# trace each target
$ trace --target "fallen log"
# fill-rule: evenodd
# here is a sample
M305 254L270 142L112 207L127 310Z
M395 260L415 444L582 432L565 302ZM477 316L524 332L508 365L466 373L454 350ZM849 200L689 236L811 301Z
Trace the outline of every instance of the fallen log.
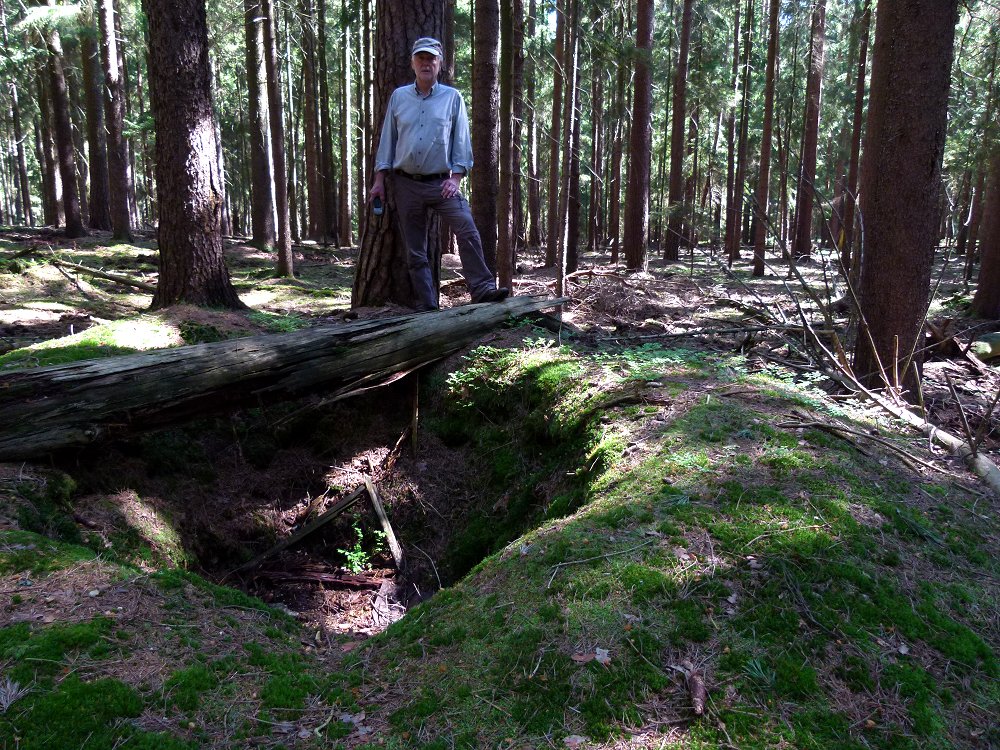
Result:
M325 399L341 398L451 354L509 318L560 304L566 300L534 297L513 297L501 303L469 305L442 311L336 325L322 325L283 334L271 334L0 374L0 461L28 458L63 448L81 446L131 431L153 429L211 412L297 397L323 388Z

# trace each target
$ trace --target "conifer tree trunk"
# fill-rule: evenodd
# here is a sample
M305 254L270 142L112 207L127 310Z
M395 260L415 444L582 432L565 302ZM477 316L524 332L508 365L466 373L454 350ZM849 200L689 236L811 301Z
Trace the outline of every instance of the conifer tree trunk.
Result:
M570 0L571 14L568 20L568 35L567 56L564 66L569 74L566 95L566 109L564 113L564 166L565 180L564 193L566 198L565 211L565 240L562 244L564 258L560 266L567 273L574 273L579 267L579 236L581 201L580 192L580 152L581 148L580 83L579 57L580 37L580 0ZM556 284L560 295L565 292L565 284Z
M47 93L48 86L45 82L46 77L44 67L37 72L37 100L39 112L36 127L36 159L42 174L42 190L43 222L49 226L59 226L63 224L61 176L60 178L51 127L52 113L51 101Z
M29 226L33 226L34 222L27 168L27 163L24 144L26 136L23 129L17 82L13 76L7 81L7 87L9 98L8 114L12 124L15 147L17 170L17 182L20 199L21 210L20 221ZM0 0L0 31L2 31L3 54L9 54L9 43L6 7L4 1Z
M500 5L499 92L499 131L500 165L497 261L497 273L500 286L511 287L513 274L514 198L513 182L515 169L514 154L513 100L514 48L514 10L512 3L506 2Z
M826 0L815 0L812 16L809 66L799 175L796 200L796 227L792 245L792 255L794 259L812 255L812 228L819 125L825 57L825 30Z
M128 162L123 131L125 111L123 83L120 74L120 58L115 30L113 0L98 0L98 17L101 45L101 60L104 76L104 102L107 137L109 187L109 205L113 239L131 242L132 232Z
M727 162L726 195L725 250L729 266L733 263L734 256L731 244L731 239L739 222L737 214L736 175L736 106L739 90L739 73L742 0L734 0L733 47L731 66L730 90L733 94L727 115Z
M499 69L500 5L498 0L475 0L474 31L475 56L473 62L471 127L473 156L475 167L470 173L472 214L482 239L483 253L487 265L495 274L497 269L497 231L498 219L497 204L499 189L499 124L496 114L500 107Z
M103 83L103 74L100 66L99 51L95 36L89 33L82 33L80 42L85 98L90 180L89 223L90 228L102 230L112 230L110 210L108 160L105 121L102 96ZM88 26L93 28L94 20L92 16L88 18Z
M337 197L337 184L333 153L333 126L330 109L330 91L329 86L330 76L327 47L326 0L319 0L317 18L319 63L318 68L320 105L319 109L320 123L320 176L323 193L323 224L324 240L335 244L339 242L339 217Z
M271 0L261 0L263 19L266 74L273 163L274 167L275 199L277 212L277 260L276 271L280 276L289 277L294 276L294 268L289 221L288 183L285 154L285 139L280 84L280 69L277 58L276 15Z
M351 143L353 131L351 51L352 47L351 25L348 21L347 0L341 0L341 16L344 21L341 55L340 85L341 99L339 144L340 148L340 164L339 177L340 181L339 198L339 246L350 248L353 244L353 189L352 175L353 169Z
M938 225L938 201L958 0L880 0L873 49L871 90L860 194L865 222L866 242L861 265L860 304L867 331L859 333L854 366L856 374L872 385L901 383L911 398L916 398L922 355L916 347L927 309L932 261Z
M748 0L746 7L742 49L741 69L743 74L739 124L739 130L736 142L735 167L733 189L733 222L729 228L728 245L728 257L730 265L740 257L741 242L743 234L743 223L746 217L744 210L745 201L744 194L746 177L750 95L752 43L753 39L754 7L752 0Z
M972 301L970 311L978 317L994 319L1000 319L1000 147L994 146L994 154L991 161L989 186L986 194L982 243L980 247L980 266L976 292Z
M542 207L538 159L538 126L536 92L536 70L534 57L529 55L525 62L525 102L527 111L528 147L527 161L528 169L528 177L527 181L528 191L527 206L528 220L527 243L529 247L540 248L542 243L541 224ZM536 0L529 0L527 20L526 37L529 41L535 38Z
M612 141L609 165L608 190L607 201L609 205L608 216L608 241L611 247L611 264L619 263L621 228L622 163L624 136L626 132L625 116L628 106L626 101L625 66L619 62L613 103L614 134Z
M323 240L323 190L320 171L321 153L320 136L315 19L311 0L299 0L299 16L301 32L300 41L302 60L302 80L303 92L301 102L303 133L303 154L305 167L308 223L304 228L304 237L318 241Z
M64 71L62 46L58 32L51 30L46 33L46 44L48 51L48 59L47 63L53 119L53 133L58 157L58 167L62 184L62 198L66 236L72 238L82 237L86 235L80 208L73 140L68 90Z
M156 178L159 212L159 279L152 303L155 310L178 302L230 308L243 307L231 283L224 261L220 225L224 198L217 161L209 63L205 0L146 0L149 35L150 94L156 132Z
M645 270L647 261L646 249L649 227L649 204L652 128L651 119L651 106L652 86L650 70L654 17L654 0L637 0L636 56L634 80L634 91L630 145L630 157L625 205L624 238L626 265L629 270Z
M264 56L264 20L259 0L244 0L244 27L246 44L247 106L250 149L250 183L251 203L250 210L251 244L264 251L270 251L275 245L274 189L270 150L270 134Z
M861 143L863 131L865 93L868 50L870 32L871 6L867 2L860 22L858 64L856 80L851 149L843 211L843 241L840 249L842 270L847 274L852 267L852 259L855 230L855 212L860 164Z
M684 147L684 126L686 114L687 73L693 9L693 0L684 0L683 8L678 57L674 80L671 139L668 209L669 221L663 256L664 260L675 261L679 259L679 249L684 223L683 201L684 181L683 177Z
M559 171L559 135L562 131L563 92L565 72L561 67L561 62L565 57L566 15L567 0L555 0L556 21L554 59L556 63L553 70L551 125L549 132L547 212L545 267L551 267L556 265L558 257L558 250L562 233L559 212L559 189L561 182Z
M768 19L769 27L768 51L765 84L765 104L761 146L761 151L755 210L758 214L754 243L754 259L753 276L762 277L765 271L765 244L767 229L771 154L778 37L778 17L780 9L779 0L771 0Z
M75 179L79 203L81 220L84 226L88 226L90 221L88 187L88 176L87 155L85 141L85 135L87 127L85 120L84 103L81 97L81 82L78 75L78 71L71 65L64 65L66 79L74 159Z
M590 252L598 252L603 234L603 186L600 177L604 171L603 162L606 121L604 114L604 77L602 68L606 63L606 57L594 46L591 53L590 65L591 69L591 147L589 172L591 176L588 213L588 228L586 246ZM590 15L591 24L598 36L604 32L604 20L598 7L592 7Z

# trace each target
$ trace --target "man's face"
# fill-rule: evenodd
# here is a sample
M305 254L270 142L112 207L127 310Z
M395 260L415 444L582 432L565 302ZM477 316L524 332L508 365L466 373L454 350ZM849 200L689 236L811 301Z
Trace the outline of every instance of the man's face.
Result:
M433 85L437 80L441 65L441 58L431 53L422 51L412 56L411 64L417 78L422 84L429 85Z

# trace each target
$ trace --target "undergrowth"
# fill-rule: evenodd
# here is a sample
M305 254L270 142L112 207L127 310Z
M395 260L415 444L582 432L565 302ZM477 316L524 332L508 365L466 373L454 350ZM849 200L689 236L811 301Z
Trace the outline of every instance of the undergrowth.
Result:
M11 747L239 747L498 748L612 744L629 735L635 747L913 749L990 747L1000 743L995 717L999 710L997 523L981 499L942 472L918 474L897 460L819 429L785 426L789 412L858 425L849 406L831 406L819 386L774 369L754 370L744 359L656 346L588 351L537 338L515 347L475 348L458 371L425 381L425 428L470 453L482 497L449 547L442 574L456 581L342 660L338 643L317 659L314 635L260 601L177 568L146 575L120 568L150 608L143 617L95 616L67 623L13 622L32 596L30 584L19 588L0 634L0 658L10 703L0 715L0 738ZM0 539L0 567L13 582L60 574L96 558L56 521L72 502L73 486L56 484L33 495L35 533L6 531ZM139 654L150 645L169 655L169 671L136 678ZM707 687L705 712L694 713L690 685L702 679ZM366 721L382 728L375 741L360 729ZM181 450L195 472L212 470Z

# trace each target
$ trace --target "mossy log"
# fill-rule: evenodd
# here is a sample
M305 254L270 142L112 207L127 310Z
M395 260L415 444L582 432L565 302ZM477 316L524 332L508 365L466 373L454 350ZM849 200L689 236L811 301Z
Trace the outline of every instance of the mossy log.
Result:
M0 376L0 461L23 459L140 430L149 430L229 408L279 401L321 390L327 399L349 395L453 353L511 317L523 315L559 304L562 300L515 296L502 303L469 305L442 311L336 325L322 325L283 334L270 334L13 372Z

